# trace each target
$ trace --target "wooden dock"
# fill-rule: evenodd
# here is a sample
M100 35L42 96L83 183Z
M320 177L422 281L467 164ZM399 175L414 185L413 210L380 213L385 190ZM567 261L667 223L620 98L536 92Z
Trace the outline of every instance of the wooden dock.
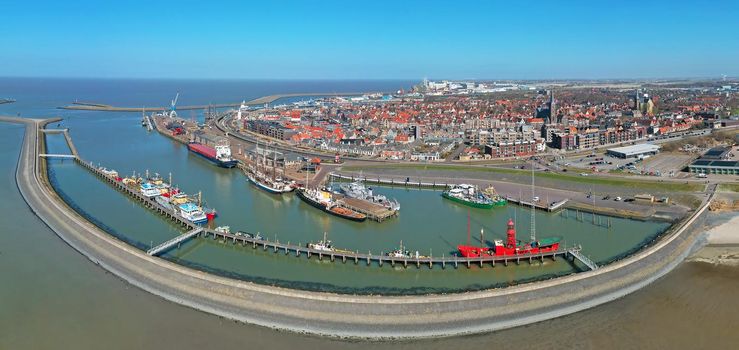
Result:
M370 183L393 186L413 187L422 188L432 188L443 189L449 187L450 183L444 182L445 183L437 182L429 182L415 181L408 179L408 181L399 181L392 178L388 179L383 179L379 177L356 176L352 175L345 175L337 173L330 173L329 176L336 179L354 181L360 180L366 183Z
M565 206L569 201L569 199L565 199L557 202L548 203L534 202L534 208L550 212L554 212L561 209L565 207ZM515 198L511 197L506 197L507 202L516 204L527 207L531 207L532 203Z
M379 222L381 222L389 218L396 216L398 212L389 209L381 205L364 200L353 198L338 194L332 194L336 199L339 206L356 211L365 215L370 219Z

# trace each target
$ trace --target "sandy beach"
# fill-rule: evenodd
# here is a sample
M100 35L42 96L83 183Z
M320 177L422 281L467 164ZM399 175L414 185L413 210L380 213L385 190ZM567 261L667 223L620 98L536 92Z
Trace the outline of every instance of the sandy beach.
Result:
M722 224L712 228L707 233L707 240L709 245L739 245L739 213L735 213L735 215L728 221Z

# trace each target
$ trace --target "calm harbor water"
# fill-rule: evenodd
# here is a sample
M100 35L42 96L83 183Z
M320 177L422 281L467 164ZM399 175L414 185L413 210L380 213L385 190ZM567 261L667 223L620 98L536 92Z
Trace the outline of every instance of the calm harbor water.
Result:
M158 172L167 178L171 172L175 183L190 194L201 190L206 203L220 212L215 225L229 225L232 229L260 233L264 236L284 242L303 243L320 238L327 231L337 247L379 254L395 249L401 242L412 251L440 256L454 254L456 245L467 242L467 215L470 215L472 242L479 243L479 230L484 228L486 241L504 238L505 226L509 218L516 218L520 238L526 239L530 231L530 210L512 205L492 210L471 209L441 198L439 191L378 187L377 191L398 199L403 207L400 216L382 223L371 222L357 223L327 215L311 207L292 195L274 196L252 187L238 170L219 168L188 152L186 147L156 133L148 133L141 127L136 112L89 117L72 117L61 124L69 128L82 158L129 175L133 172ZM363 264L341 264L296 258L204 239L197 239L183 245L181 249L171 251L164 257L201 269L259 282L308 289L360 293L416 293L479 289L576 272L577 267L562 259L529 265L479 269L406 269L398 267L368 268ZM178 228L127 198L71 161L57 161L50 166L54 185L75 205L120 238L145 250L182 232ZM581 244L586 254L598 262L605 262L620 256L652 239L667 227L667 223L647 222L613 218L611 228L593 224L590 218L580 221L557 214L537 212L538 234L562 236L567 244ZM48 136L48 151L52 153L68 152L62 135Z
M38 221L23 203L14 184L14 170L22 130L20 126L0 124L0 146L0 207L5 214L0 235L0 275L5 283L0 284L0 348L96 348L169 347L192 348L237 348L248 344L257 346L345 348L375 348L378 344L346 342L276 332L259 327L239 324L168 303L119 281L74 252ZM222 213L221 222L238 229L278 233L280 240L316 240L327 230L338 246L350 248L388 249L396 246L399 239L413 249L432 249L436 256L465 238L467 209L443 201L436 192L380 188L382 192L398 198L404 206L397 221L359 225L324 216L292 197L278 200L250 188L239 173L214 171L210 165L188 155L181 146L138 128L136 115L62 112L83 157L120 170L173 172L176 183L188 191L202 190L210 204ZM735 268L688 262L651 287L602 307L543 323L485 335L405 343L381 343L380 347L433 349L466 346L526 347L625 348L704 347L736 344L739 339L732 331L739 323L734 311L739 305L734 296L739 284L739 271ZM558 263L540 266L454 271L379 268L312 262L224 246L215 242L198 240L167 257L217 268L227 267L245 275L279 281L298 281L298 287L311 288L310 283L323 283L316 288L407 288L414 286L437 289L509 280L558 269ZM71 162L59 162L52 167L60 188L86 211L135 244L146 246L177 234L177 229L83 172ZM587 253L597 260L606 260L662 229L659 225L618 220L609 232L588 224L540 213L537 219L540 235L545 229L582 243ZM509 216L518 216L519 232L527 232L528 212L522 209L516 214L511 207L495 212L471 212L473 232L483 225L488 240L502 233L502 226ZM49 105L30 110L22 115L48 115L56 111ZM12 108L13 104L0 107L1 114L14 114ZM415 207L410 198L421 198L424 207ZM9 88L0 84L0 95L21 98L1 90ZM289 220L269 220L277 212ZM63 147L59 141L51 138L50 147ZM44 106L43 92L36 102ZM563 263L563 271L573 268ZM98 131L96 124L106 127Z

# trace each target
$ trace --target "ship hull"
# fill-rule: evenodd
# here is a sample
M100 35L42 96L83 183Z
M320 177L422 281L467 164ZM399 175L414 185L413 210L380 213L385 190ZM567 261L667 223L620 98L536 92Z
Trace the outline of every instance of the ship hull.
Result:
M472 207L476 208L485 209L491 209L496 204L492 203L480 203L468 201L452 196L451 196L446 193L442 193L442 197L461 204Z
M281 194L290 191L285 191L274 188L273 188L258 181L254 176L250 175L248 176L249 182L250 182L258 188L269 193L274 194Z
M493 248L487 247L481 247L462 245L458 245L458 250L461 256L467 258L494 257L523 257L536 254L555 252L559 250L559 243L555 243L547 246L533 247L525 249L519 247L519 249L503 247L497 247Z
M218 159L210 155L204 153L195 148L188 144L189 151L207 160L220 167L225 168L233 168L238 165L238 161L234 160L224 161Z
M357 222L362 222L366 220L366 216L360 217L345 215L332 211L326 207L326 205L312 199L305 195L302 190L296 191L298 197L305 202L310 205L327 213L338 217Z

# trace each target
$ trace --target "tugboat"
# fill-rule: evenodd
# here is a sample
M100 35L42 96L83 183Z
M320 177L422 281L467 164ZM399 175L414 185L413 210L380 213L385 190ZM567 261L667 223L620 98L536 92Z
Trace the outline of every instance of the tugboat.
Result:
M366 187L363 182L358 180L354 182L342 184L339 187L342 193L348 197L368 201L377 204L379 204L392 211L399 211L400 205L397 200L389 200L386 196L378 194L374 194L372 188Z
M325 251L329 251L331 252L336 250L333 246L331 241L327 239L327 234L328 233L324 232L323 240L320 241L316 243L308 243L306 246L307 248L316 250Z
M316 189L317 188L299 188L296 192L299 198L312 206L330 214L346 219L359 222L362 222L366 220L366 215L360 213L350 209L341 207L333 200L329 191Z
M426 256L420 255L418 251L416 251L413 253L406 249L403 245L402 239L400 242L399 248L385 254L386 256L394 258L426 258Z
M460 184L458 185L452 185L442 193L442 197L471 207L485 209L491 209L495 204L491 198L479 191L476 186L468 184Z

